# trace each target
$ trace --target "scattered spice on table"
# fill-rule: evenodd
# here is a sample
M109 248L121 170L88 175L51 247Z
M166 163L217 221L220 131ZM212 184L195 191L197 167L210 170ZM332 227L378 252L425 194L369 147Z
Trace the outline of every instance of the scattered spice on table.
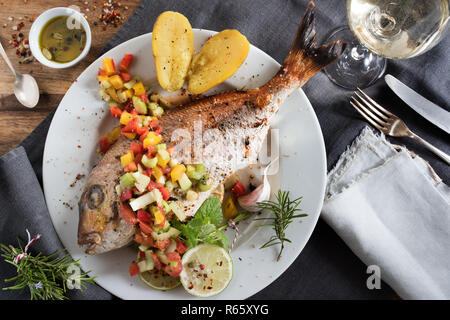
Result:
M101 14L97 15L100 21L103 25L103 30L106 30L107 25L111 25L115 27L119 27L117 26L122 23L122 16L120 10L123 9L127 10L128 8L126 6L122 8L122 4L118 1L115 1L110 0L106 1L102 1L102 10Z
M15 24L11 28L11 30L16 31L11 34L11 38L8 42L15 51L16 56L20 59L18 63L25 64L32 62L34 59L32 55L31 50L29 45L29 41L21 31L25 26L25 21L33 22L35 18L34 13L30 16L26 15L16 18L13 16L9 16L7 19L7 23L2 24L4 29L8 26L8 22L12 22Z
M103 30L106 30L108 26L118 27L119 25L123 23L123 15L122 17L123 10L128 10L128 6L124 6L120 1L110 0L101 1L93 0L89 1L79 0L80 4L78 5L81 11L83 12L86 19L88 18L87 14L92 12L92 14L98 21L91 22L93 26L101 26Z
M16 56L20 59L22 59L18 62L26 64L31 62L34 60L31 51L29 44L29 41L22 32L21 32L17 34L15 33L11 34L11 39L9 42L16 50Z

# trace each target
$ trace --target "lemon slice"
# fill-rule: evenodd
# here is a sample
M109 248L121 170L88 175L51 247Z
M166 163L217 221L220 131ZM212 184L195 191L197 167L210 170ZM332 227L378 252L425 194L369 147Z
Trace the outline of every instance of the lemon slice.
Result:
M226 250L219 246L208 244L202 244L191 249L186 252L182 259L183 270L180 274L180 279L181 283L188 293L200 297L209 297L217 294L224 290L232 279L233 269L232 259Z
M161 270L157 272L151 272L147 271L139 274L139 277L143 283L154 289L165 291L178 287L180 284L179 278L172 277Z

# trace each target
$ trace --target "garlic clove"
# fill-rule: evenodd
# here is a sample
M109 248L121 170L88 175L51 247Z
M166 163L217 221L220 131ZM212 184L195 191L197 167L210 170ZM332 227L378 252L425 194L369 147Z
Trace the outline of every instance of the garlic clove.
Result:
M267 176L267 172L270 166L278 160L278 157L272 161L264 170L263 175L263 183L261 184L251 192L249 194L242 196L237 199L240 206L244 209L251 212L256 212L260 211L257 205L258 202L267 201L270 199L270 195L271 189Z
M255 189L251 192L246 195L242 196L237 199L240 206L244 209L251 212L255 212L260 211L258 207L257 208L257 203L259 202L268 200L268 194L270 197L270 186L268 187L268 191L267 193L267 188L268 184L262 183Z

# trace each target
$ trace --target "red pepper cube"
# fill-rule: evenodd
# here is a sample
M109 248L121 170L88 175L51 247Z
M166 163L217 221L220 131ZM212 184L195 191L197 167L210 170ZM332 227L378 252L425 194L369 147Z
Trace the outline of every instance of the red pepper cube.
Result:
M133 57L133 55L131 54L125 54L123 58L120 63L119 68L122 72L123 71L127 72L132 61Z
M154 131L156 135L160 135L162 131L162 127L158 126L160 127L156 128L156 130Z
M101 68L99 68L98 71L98 75L103 76L107 76L107 75L106 71Z
M156 182L152 181L150 181L147 187L147 190L151 191L150 192L154 189L158 187L158 184ZM147 169L147 170L149 173L151 177L151 169Z
M137 153L135 156L135 160L133 161L137 164L141 164L142 166L141 160L143 156L143 154L141 153Z
M138 229L135 234L134 241L142 245L149 246L154 246L154 240L152 236L149 236L145 234Z
M143 94L138 96L144 103L148 103L148 101L149 103L148 98L146 94Z
M182 241L178 238L176 238L177 248L177 250L180 255L184 253L187 249L187 248Z
M140 153L142 154L144 150L142 144L139 142L132 142L130 145L130 149L133 153L135 156Z
M138 210L137 215L138 220L141 222L147 223L151 223L152 220L150 215L147 211L143 210Z
M139 124L139 119L140 118L136 117L134 118L128 122L128 123L122 130L123 133L129 133L136 132Z
M236 182L232 189L233 194L234 193L236 197L239 197L246 194L246 190L243 184L239 181L237 182Z
M132 198L132 193L131 189L126 189L121 193L120 200L121 202L125 202Z
M136 133L137 131L137 134L141 136L142 135L149 132L149 129L147 127L143 126L142 127L138 127Z
M121 204L120 207L119 213L122 218L128 225L134 225L138 222L136 214L134 212L128 204Z
M153 245L157 248L161 250L164 250L170 245L171 241L170 239L166 239L162 240L157 240L155 244Z
M159 258L155 253L151 252L151 255L154 261L154 266L156 270L161 270L162 266L162 264Z
M110 148L110 144L107 138L106 137L102 137L99 141L100 152L102 153L106 153L109 149Z
M142 232L148 235L150 235L153 231L153 230L150 225L150 224L140 221L139 224L139 226Z
M110 107L110 110L111 116L116 118L120 118L122 114L122 110L118 107Z
M149 122L149 127L153 129L157 127L159 125L159 121L156 119L154 119Z
M137 167L136 163L133 161L131 161L126 168L127 170L124 171L129 172L134 172L138 170Z
M129 270L129 272L130 276L134 276L140 273L139 268L136 262L133 261L130 265Z
M147 146L147 157L152 158L154 157L157 151L156 152L156 148L155 146L150 144L150 145Z
M120 72L120 75L123 81L126 82L130 81L132 78L131 74L130 74L127 72Z
M141 131L141 134L138 133L140 136L139 140L142 142L144 141L149 132L149 129L147 128L144 129L146 130Z
M170 197L170 192L163 186L157 186L157 188L161 193L164 201L167 201Z

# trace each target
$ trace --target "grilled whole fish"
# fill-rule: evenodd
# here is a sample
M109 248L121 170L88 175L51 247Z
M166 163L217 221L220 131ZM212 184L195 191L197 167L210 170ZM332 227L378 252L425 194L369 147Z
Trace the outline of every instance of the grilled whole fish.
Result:
M316 35L314 26L315 6L311 1L298 28L296 36L288 55L278 72L270 81L260 88L246 91L238 91L223 93L197 100L180 107L166 111L160 120L164 142L170 144L179 131L187 132L193 145L203 147L200 160L195 162L194 155L187 158L184 163L204 163L209 175L208 184L214 189L233 173L255 162L269 129L270 120L277 112L281 103L289 94L303 85L315 74L337 59L345 49L345 44L339 41L316 47L315 42ZM128 150L131 141L123 138L117 141L93 170L88 179L79 203L79 216L78 244L87 246L86 253L96 254L123 247L132 241L135 228L126 224L119 214L120 199L114 190L119 178L123 173L119 158ZM180 197L178 203L183 209L187 216L193 216L204 200L210 196L212 191L199 192L199 199L195 201L188 201ZM203 133L196 136L195 130ZM176 150L191 151L182 148Z

